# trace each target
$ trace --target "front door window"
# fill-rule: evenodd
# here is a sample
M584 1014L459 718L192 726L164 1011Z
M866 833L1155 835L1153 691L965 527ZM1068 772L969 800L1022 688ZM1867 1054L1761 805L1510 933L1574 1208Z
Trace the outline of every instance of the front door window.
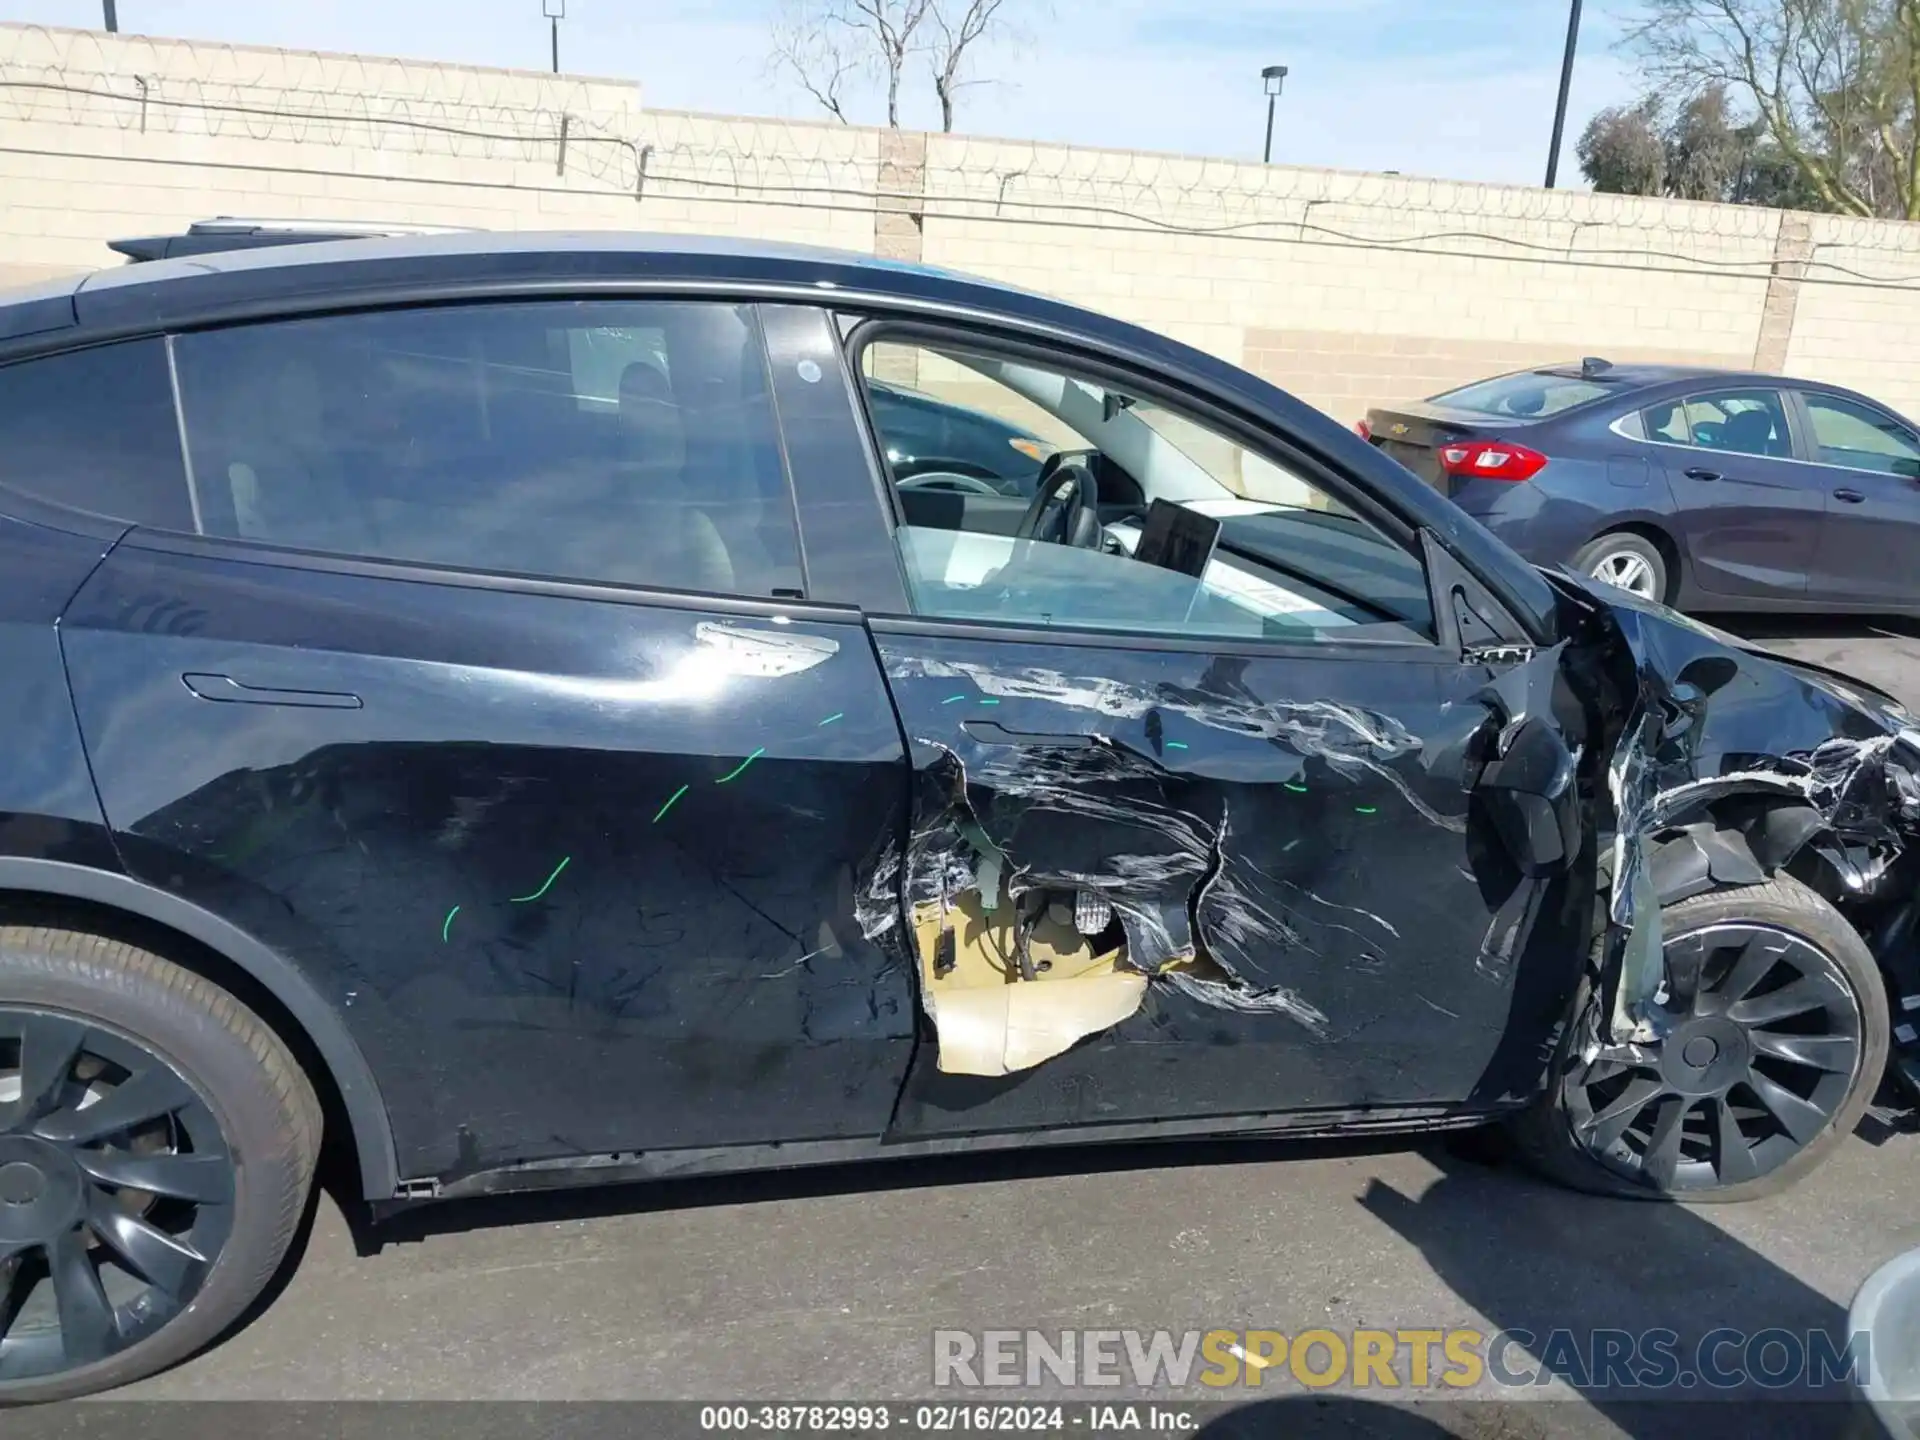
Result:
M917 614L1032 626L1255 641L1372 641L1430 644L1435 633L1422 563L1305 479L1249 447L1170 408L1059 370L956 349L893 345L868 348L869 400L876 433L894 482L901 521L897 539ZM1006 461L1025 454L999 433L1029 438L1041 458L1029 474ZM877 376L912 374L918 408L902 419L897 381ZM1000 458L1004 474L981 475L959 456ZM951 469L929 465L933 442L950 452ZM936 416L945 439L929 442Z
M1920 442L1904 427L1883 414L1837 397L1809 393L1804 396L1818 459L1823 464L1900 476L1910 479L1920 478Z

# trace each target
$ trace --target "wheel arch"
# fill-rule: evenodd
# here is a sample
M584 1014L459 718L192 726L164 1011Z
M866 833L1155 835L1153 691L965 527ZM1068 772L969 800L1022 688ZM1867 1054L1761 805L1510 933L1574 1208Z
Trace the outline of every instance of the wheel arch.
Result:
M63 903L105 918L131 922L149 933L144 938L168 951L167 936L176 938L166 957L191 969L218 970L226 966L271 1002L262 1018L296 1051L322 1095L323 1104L344 1122L365 1199L391 1199L398 1189L398 1168L390 1121L376 1081L360 1048L330 1004L290 962L233 924L179 897L127 876L47 859L0 856L0 900ZM219 984L228 977L210 972L206 977ZM195 965L209 955L214 965Z

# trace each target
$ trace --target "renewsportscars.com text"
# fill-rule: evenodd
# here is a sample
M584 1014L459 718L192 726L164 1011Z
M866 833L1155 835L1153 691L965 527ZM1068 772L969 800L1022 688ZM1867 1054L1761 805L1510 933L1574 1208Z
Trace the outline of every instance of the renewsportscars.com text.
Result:
M1821 1390L1865 1383L1871 1375L1871 1351L1865 1333L1840 1340L1824 1331L1716 1329L1687 1344L1674 1330L1556 1329L1547 1331L1416 1328L1335 1330L1318 1327L1291 1334L1275 1330L1141 1331L939 1330L932 1337L932 1383L941 1390L1048 1386L1070 1388L1129 1387L1136 1391L1283 1387L1459 1391L1491 1384L1506 1389L1548 1386L1558 1380L1577 1389L1726 1390L1742 1388Z

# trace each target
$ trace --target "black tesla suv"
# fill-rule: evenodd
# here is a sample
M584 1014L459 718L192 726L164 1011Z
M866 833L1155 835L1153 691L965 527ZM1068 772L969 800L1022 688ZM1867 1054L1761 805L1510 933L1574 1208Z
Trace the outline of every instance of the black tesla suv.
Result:
M257 1298L284 1258L328 1134L375 1215L445 1197L686 1173L1121 1137L1511 1126L1535 1164L1572 1185L1621 1196L1741 1199L1790 1183L1849 1131L1890 1060L1889 998L1914 994L1920 735L1894 701L1841 677L1774 659L1622 591L1535 569L1408 471L1315 411L1233 366L1129 325L979 280L822 251L682 238L516 234L354 239L162 260L56 283L0 304L0 1400L80 1395L152 1372L212 1341ZM869 375L1047 436L1031 485L915 467L903 483Z

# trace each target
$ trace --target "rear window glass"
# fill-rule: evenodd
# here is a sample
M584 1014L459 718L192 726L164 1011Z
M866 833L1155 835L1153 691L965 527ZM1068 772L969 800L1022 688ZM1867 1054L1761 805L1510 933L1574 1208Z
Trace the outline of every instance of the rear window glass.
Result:
M200 517L208 534L318 551L477 570L762 597L801 591L797 539L758 328L750 308L713 303L594 301L437 307L311 318L179 336L175 356Z
M1446 407L1519 418L1534 418L1553 415L1610 394L1610 386L1600 382L1542 372L1521 372L1483 381L1432 397L1430 403Z
M146 526L187 531L194 530L164 341L149 339L41 357L0 368L0 484L48 502Z

